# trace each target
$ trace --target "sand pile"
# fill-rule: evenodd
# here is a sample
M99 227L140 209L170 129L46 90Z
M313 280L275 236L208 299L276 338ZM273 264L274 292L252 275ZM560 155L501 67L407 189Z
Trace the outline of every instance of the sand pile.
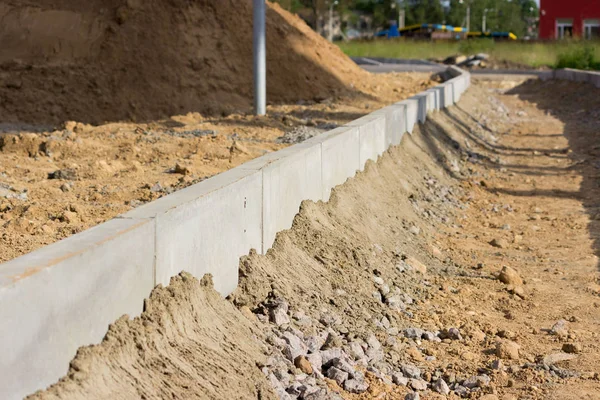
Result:
M114 323L100 345L80 348L65 378L45 392L29 397L33 399L100 399L146 399L187 398L210 399L239 398L274 399L272 392L255 363L263 359L258 343L261 332L213 289L211 277L205 276L200 282L185 272L171 279L169 287L157 287L145 304L145 311L140 317L130 320L125 316Z
M107 121L125 120L144 121L195 111L211 114L248 109L252 103L252 6L250 0L146 0L94 0L83 2L76 0L33 0L26 3L16 0L8 0L0 3L0 42L4 44L0 60L0 121L42 124L53 124L69 120L97 124ZM269 4L267 13L268 93L270 102L295 102L299 100L325 99L340 94L349 94L365 74L336 47L311 30L303 21L275 5Z

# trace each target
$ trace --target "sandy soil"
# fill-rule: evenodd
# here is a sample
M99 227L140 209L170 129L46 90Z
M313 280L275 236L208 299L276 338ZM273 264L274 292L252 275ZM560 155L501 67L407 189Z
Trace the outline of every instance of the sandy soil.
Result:
M429 75L397 73L382 75L366 75L363 89L372 96L366 100L361 96L331 97L318 102L307 101L300 104L269 106L267 117L256 117L250 114L232 114L225 117L209 117L195 112L149 123L113 123L97 126L68 122L60 129L41 133L22 131L0 136L0 263L81 231L147 202L226 170L267 152L274 151L306 137L348 122L376 109L411 96L434 84Z
M600 320L600 277L598 262L598 114L600 97L596 88L570 82L534 82L485 81L468 90L458 106L433 116L427 123L355 178L335 189L328 203L304 202L291 230L280 233L273 248L264 257L253 253L240 261L240 286L228 301L215 299L206 313L216 309L237 337L215 345L223 351L218 362L246 368L254 357L259 375L231 370L226 380L240 389L235 398L264 398L273 393L257 393L250 383L263 387L267 381L280 398L321 399L403 399L406 394L419 389L422 398L533 399L600 399L598 324ZM175 280L169 296L157 296L169 289L157 288L141 318L119 320L102 344L81 349L65 379L34 398L119 398L121 393L134 393L141 398L226 398L229 392L207 392L199 385L178 384L202 376L202 382L221 382L223 375L205 358L206 367L195 364L195 345L186 352L167 352L145 342L169 340L169 346L178 350L189 339L169 333L176 325L193 332L194 344L214 343L211 321L194 319L204 311L193 307L174 327L173 318L181 309L190 310L188 301L178 301L181 281L190 281L188 298L201 298L212 292L206 280L202 286L185 274ZM131 327L143 326L152 315L147 331L129 334ZM261 355L253 349L257 340Z

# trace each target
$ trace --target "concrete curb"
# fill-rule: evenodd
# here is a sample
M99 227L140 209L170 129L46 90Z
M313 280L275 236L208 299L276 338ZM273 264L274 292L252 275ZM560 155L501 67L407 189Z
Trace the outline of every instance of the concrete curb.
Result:
M594 71L588 71L572 69L559 69L551 71L546 71L540 75L540 79L545 80L551 79L566 80L580 82L586 82L591 84L600 89L600 72Z
M298 144L253 160L216 176L140 207L103 224L0 265L0 379L0 398L17 399L50 385L66 373L71 360L80 346L99 342L106 332L108 325L124 314L135 316L142 312L144 300L156 284L168 284L171 277L184 270L199 278L211 272L217 290L225 297L237 287L239 259L253 248L264 254L272 246L277 232L290 228L303 200L328 200L332 189L361 171L369 159L375 161L391 146L400 144L403 134L412 132L415 124L425 122L428 113L448 107L457 102L470 84L470 73L451 66L445 74L450 79L411 98L376 111L341 127Z

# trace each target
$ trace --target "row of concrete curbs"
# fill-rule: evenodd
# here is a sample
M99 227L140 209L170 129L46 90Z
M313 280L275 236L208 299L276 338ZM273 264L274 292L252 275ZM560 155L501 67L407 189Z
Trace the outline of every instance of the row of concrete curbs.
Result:
M470 84L470 74L451 66L445 73L448 80L411 98L382 109L307 141L261 157L194 185L142 206L100 225L0 265L0 399L17 399L46 387L64 375L78 347L101 342L109 324L124 314L135 316L141 313L144 301L156 284L167 285L171 277L184 270L199 278L208 273L212 274L216 289L225 297L237 287L239 258L254 249L263 254L272 246L277 232L290 228L302 200L328 200L332 189L363 169L367 160L375 160L392 145L399 145L403 135L411 132L416 123L425 121L428 113L448 107L457 102Z

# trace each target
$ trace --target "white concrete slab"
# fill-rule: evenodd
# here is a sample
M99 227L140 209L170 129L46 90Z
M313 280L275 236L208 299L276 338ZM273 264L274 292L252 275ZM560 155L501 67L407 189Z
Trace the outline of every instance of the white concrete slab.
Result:
M395 104L398 105L404 105L406 112L405 116L406 122L406 130L408 133L412 133L415 124L419 121L419 117L418 113L419 111L419 107L418 100L414 98L410 98L410 99L405 100Z
M148 296L154 285L154 225L149 220L125 220L115 219L0 265L0 399L20 399L55 382L67 372L70 362L79 346L100 343L109 325L124 314L129 314L132 318L142 312L144 299Z
M322 199L327 202L330 197L331 191L334 187L344 183L348 179L355 176L356 172L360 169L360 148L359 131L358 127L341 127L307 140L305 143L319 143L321 147L322 192L323 191Z
M363 170L365 165L368 160L376 161L379 156L387 150L386 143L386 117L385 113L371 113L364 117L349 123L345 126L358 127L359 133L359 144L360 170Z
M440 109L440 92L434 89L430 89L424 92L428 94L427 104L428 108L428 111L435 111Z
M417 121L421 123L423 123L426 121L427 115L428 110L427 99L428 94L426 92L423 92L411 97L410 100L416 100L417 102Z
M393 105L383 108L374 112L373 114L380 114L385 115L386 121L386 149L393 145L399 145L402 137L406 130L406 117L405 119L406 112L404 104L393 104Z
M171 277L182 271L186 271L199 278L208 273L212 274L216 290L224 296L230 294L238 284L239 257L246 254L253 248L262 252L262 173L255 171L238 168L230 170L140 207L122 216L122 218L153 218L156 224L156 282L167 286Z

